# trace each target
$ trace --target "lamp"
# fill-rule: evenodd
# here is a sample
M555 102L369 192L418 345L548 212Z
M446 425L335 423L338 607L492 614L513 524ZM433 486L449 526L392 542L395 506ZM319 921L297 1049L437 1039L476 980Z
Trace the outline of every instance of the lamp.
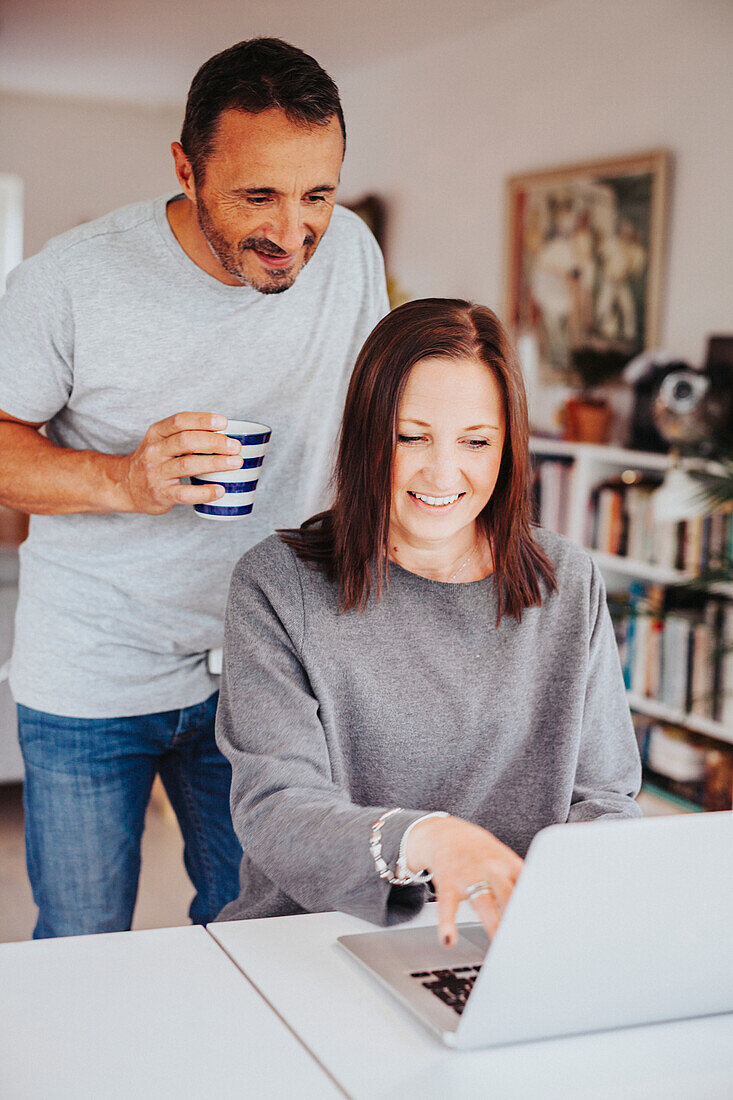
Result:
M692 478L681 464L679 454L674 452L673 464L667 471L661 485L652 493L652 504L655 522L678 522L707 514L709 507L706 501L699 482Z

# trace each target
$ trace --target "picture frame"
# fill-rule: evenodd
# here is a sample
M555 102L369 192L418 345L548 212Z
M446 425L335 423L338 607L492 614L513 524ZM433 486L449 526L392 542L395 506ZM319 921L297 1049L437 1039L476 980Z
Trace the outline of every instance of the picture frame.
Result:
M659 149L638 154L579 163L511 176L506 183L506 285L505 318L516 337L533 336L537 352L537 381L544 385L577 383L575 364L585 357L607 362L616 373L642 349L654 347L658 341L671 157L669 150Z
M353 202L345 202L344 205L359 216L367 225L376 239L381 251L385 255L386 247L385 231L386 227L386 203L379 195L369 194Z

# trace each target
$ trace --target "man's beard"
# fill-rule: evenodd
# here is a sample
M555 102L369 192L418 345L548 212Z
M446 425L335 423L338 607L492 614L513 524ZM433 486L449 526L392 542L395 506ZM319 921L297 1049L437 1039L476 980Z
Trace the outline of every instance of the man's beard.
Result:
M196 204L198 222L210 248L215 257L226 271L241 282L264 294L278 294L290 288L302 269L309 261L315 250L317 242L311 234L304 238L304 257L301 264L281 271L273 270L259 278L245 273L242 267L242 258L247 251L256 250L266 255L276 257L285 255L284 250L266 238L249 237L233 245L215 227L205 204L198 198Z

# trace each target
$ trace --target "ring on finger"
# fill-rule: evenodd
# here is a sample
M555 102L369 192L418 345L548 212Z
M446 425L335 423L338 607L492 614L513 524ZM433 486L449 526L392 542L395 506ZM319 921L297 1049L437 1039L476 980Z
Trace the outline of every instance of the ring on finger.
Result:
M465 896L467 900L472 901L479 897L487 894L491 896L492 900L498 909L499 903L492 885L487 880L480 880L468 886L465 892Z

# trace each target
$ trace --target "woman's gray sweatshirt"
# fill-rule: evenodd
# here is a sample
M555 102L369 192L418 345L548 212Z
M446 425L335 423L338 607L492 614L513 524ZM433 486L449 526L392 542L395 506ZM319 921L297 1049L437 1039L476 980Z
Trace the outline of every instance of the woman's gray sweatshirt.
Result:
M388 808L405 808L388 819L383 830L383 855L393 868L405 827L428 811L443 810L482 825L523 857L536 832L553 823L638 815L639 759L601 575L589 555L565 538L537 529L534 535L555 565L559 590L523 614L521 623L505 615L497 628L495 578L462 584L431 581L391 564L389 585L379 603L371 598L366 611L338 612L336 587L273 535L240 558L230 586L216 739L233 766L231 813L244 850L239 897L222 911L221 920L339 909L383 925L407 919L422 907L424 886L392 887L377 875L368 845L372 823Z

